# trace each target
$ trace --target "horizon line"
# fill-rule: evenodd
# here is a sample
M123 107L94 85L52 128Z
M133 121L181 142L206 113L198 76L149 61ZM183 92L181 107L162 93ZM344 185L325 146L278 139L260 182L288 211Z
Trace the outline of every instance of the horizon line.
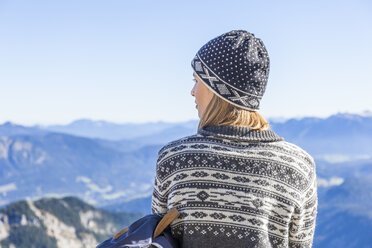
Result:
M198 121L198 119L189 119L181 121L169 121L161 120L143 121L135 122L131 121L125 122L120 122L102 119L96 119L84 117L74 119L68 122L62 123L53 123L45 124L47 123L41 124L43 123L26 124L15 121L8 120L1 122L0 126L8 124L24 126L25 127L37 127L60 126L65 126L70 125L76 122L83 121L110 123L110 124L121 125L131 124L136 125L156 123L172 123L174 124L194 121ZM320 116L300 115L288 117L284 116L275 116L265 117L267 120L275 122L284 122L289 120L294 119L298 120L306 118L313 118L326 119L332 116L341 115L357 115L365 117L372 117L372 110L365 110L361 112L350 112L346 111L344 112L340 111L335 113L324 116Z

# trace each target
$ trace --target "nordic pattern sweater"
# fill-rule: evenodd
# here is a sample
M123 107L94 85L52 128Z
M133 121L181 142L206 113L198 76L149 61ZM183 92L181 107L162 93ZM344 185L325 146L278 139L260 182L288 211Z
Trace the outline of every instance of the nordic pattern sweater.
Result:
M180 215L171 225L173 235L180 243L181 247L187 248L210 247L276 247L311 247L313 239L317 209L317 198L315 164L313 158L299 147L286 141L271 130L260 131L250 129L246 127L226 126L214 126L200 129L197 134L180 139L169 143L160 149L158 156L155 183L152 199L152 213L165 214L170 208L175 207L179 210Z

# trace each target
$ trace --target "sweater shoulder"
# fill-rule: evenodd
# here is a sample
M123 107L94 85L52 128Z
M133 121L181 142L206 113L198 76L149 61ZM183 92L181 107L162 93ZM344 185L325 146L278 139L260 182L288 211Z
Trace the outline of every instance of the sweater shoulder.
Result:
M202 135L202 134L197 133L197 134L187 136L171 141L166 144L159 150L158 155L159 156L160 156L170 151L173 152L179 151L183 151L190 145L192 145L192 150L205 147L205 145L210 144L218 144L224 146L232 142L231 140L212 137Z
M203 137L199 134L194 134L192 135L187 136L174 140L173 140L165 144L158 152L158 162L165 154L169 152L167 151L173 147L177 147L183 144L185 144L185 145L193 141L195 141Z
M307 162L312 166L310 167L315 167L315 162L313 157L305 150L299 146L290 142L286 141L282 141L283 145L284 146L288 149L289 149L294 153L301 157Z
M175 147L184 144L186 144L184 145L194 142L202 141L200 140L204 137L199 134L196 134L192 135L186 136L166 143L160 150L159 149L158 156L160 156L167 150L173 147Z
M276 156L280 160L296 161L294 163L302 162L315 174L315 163L313 157L305 150L297 145L284 140L272 142L236 142L232 140L205 136L200 134L195 134L171 141L164 145L158 152L158 162L164 158L169 157L170 154L175 154L182 152L183 156L187 156L189 152L191 157L195 151L200 151L230 156L234 156L235 153L230 152L237 152L238 155L245 156L243 151L251 151L258 154L252 156L261 156L261 154L269 154L267 153L274 154L274 158L269 156L265 159L275 159Z

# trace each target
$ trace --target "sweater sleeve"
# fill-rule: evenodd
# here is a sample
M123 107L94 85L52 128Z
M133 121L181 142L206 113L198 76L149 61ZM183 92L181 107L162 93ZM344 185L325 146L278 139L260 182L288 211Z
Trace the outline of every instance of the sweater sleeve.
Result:
M162 181L159 173L162 171L160 167L160 165L162 154L159 153L159 155L156 166L156 172L155 177L154 188L152 196L152 206L151 204L152 213L161 214L161 215L166 214L167 210L167 196L165 190L165 186Z
M315 166L314 168L312 180L310 182L310 187L306 190L303 203L300 207L296 207L292 216L289 228L289 247L301 248L304 247L308 248L312 247L313 240L315 229L317 210L318 199L317 196L317 185L315 173Z

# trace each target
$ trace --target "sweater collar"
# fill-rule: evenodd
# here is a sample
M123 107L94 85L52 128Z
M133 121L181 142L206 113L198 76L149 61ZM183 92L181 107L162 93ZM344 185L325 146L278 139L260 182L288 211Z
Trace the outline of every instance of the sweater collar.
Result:
M198 134L205 136L212 136L216 137L240 141L252 142L266 142L283 141L284 139L276 134L273 130L270 129L261 131L259 130L254 130L248 127L227 125L225 126L210 126L198 129Z

